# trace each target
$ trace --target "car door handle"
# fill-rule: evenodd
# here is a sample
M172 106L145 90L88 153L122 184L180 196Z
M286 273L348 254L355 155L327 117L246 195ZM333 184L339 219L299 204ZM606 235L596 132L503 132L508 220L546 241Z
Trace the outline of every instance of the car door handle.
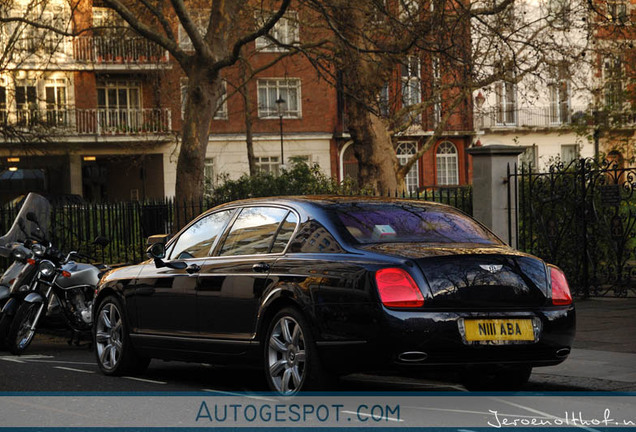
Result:
M186 268L186 272L190 274L198 273L201 269L201 267L200 266L196 264L193 264Z
M255 272L262 273L266 272L270 270L270 265L266 263L257 263L252 266L253 271Z

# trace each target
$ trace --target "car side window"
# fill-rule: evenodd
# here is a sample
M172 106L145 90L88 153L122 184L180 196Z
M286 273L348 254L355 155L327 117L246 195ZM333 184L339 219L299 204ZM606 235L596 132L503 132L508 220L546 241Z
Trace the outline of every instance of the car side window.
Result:
M207 215L192 225L180 235L172 249L170 259L183 259L207 257L215 241L222 232L235 210L226 210Z
M287 209L271 207L247 207L242 209L230 230L219 253L220 256L228 256L262 254L269 253L274 238L282 221L288 213Z
M302 225L298 233L291 242L289 251L295 253L342 253L343 250L336 240L321 224L316 221L311 220Z
M281 225L274 241L271 251L271 253L283 253L296 227L298 222L298 218L295 213L289 212L287 216Z

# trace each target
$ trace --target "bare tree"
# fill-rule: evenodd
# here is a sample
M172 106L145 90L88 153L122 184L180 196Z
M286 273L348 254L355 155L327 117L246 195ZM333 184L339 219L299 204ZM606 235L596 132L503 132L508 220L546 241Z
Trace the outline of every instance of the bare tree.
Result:
M238 61L243 47L269 31L284 14L291 0L262 4L261 14L267 16L260 26L254 18L255 10L246 0L228 1L142 0L138 1L118 0L104 0L104 4L116 11L137 33L168 50L181 67L188 79L186 100L177 168L176 199L180 201L195 201L202 198L204 176L203 169L210 131L210 124L222 93L221 70L232 66ZM174 22L178 23L191 41L191 50L182 49L176 36Z

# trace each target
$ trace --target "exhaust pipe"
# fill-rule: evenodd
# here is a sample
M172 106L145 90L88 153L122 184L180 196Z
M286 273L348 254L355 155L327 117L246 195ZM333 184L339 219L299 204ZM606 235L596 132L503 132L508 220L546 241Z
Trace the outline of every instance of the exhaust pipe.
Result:
M556 356L559 358L564 358L566 357L570 354L571 350L570 348L563 348L556 351Z
M407 352L404 352L398 355L398 360L405 363L415 363L424 362L428 357L427 353L416 351L411 351Z

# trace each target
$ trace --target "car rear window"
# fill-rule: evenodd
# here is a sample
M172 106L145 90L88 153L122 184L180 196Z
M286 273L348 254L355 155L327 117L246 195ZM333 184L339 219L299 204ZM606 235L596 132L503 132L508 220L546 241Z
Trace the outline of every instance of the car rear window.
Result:
M441 243L472 243L497 244L501 243L495 236L470 218L452 209L432 206L403 203L347 203L335 205L333 209L340 223L357 241L364 244L377 243L406 242Z

